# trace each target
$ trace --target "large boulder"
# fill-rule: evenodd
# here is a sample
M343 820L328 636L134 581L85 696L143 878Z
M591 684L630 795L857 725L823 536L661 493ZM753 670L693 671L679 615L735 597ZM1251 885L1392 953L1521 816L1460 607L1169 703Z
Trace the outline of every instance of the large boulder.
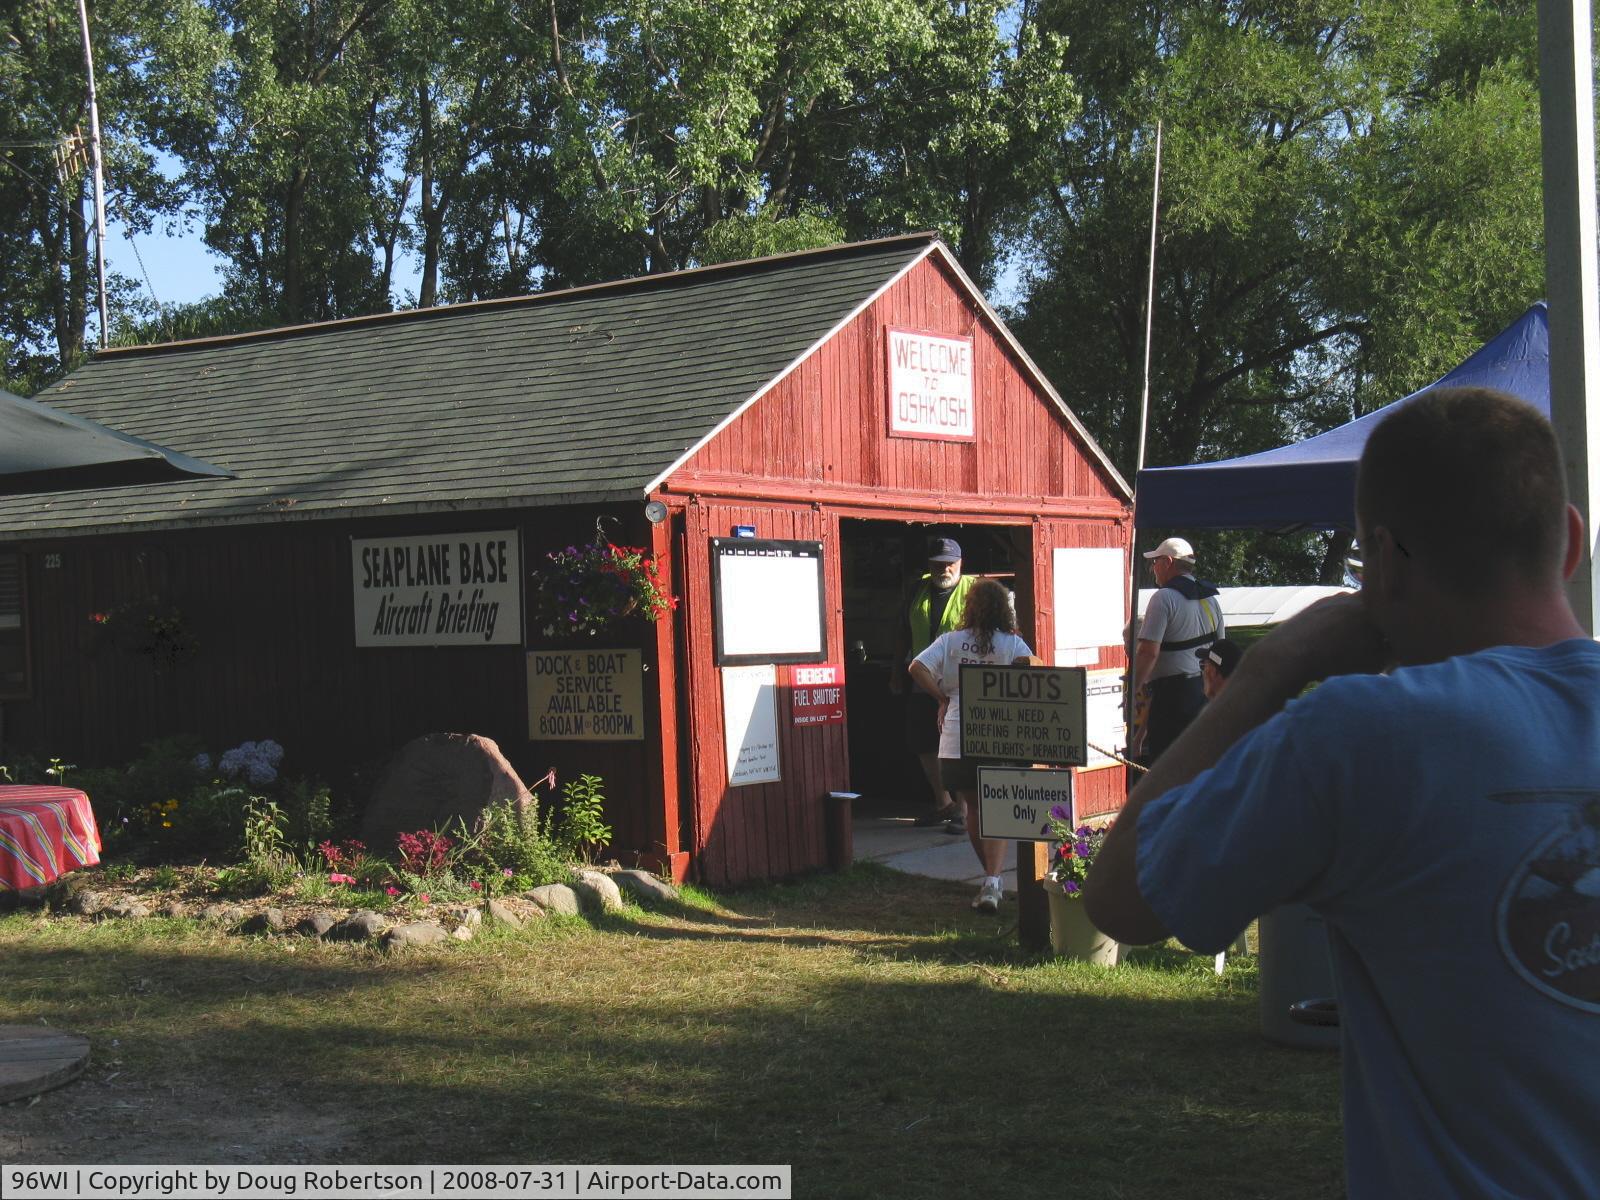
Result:
M509 798L524 806L530 792L493 741L475 734L433 733L410 742L397 753L380 778L364 816L361 838L377 855L392 855L399 834L424 830L440 830L454 826L458 819L471 828L488 805Z

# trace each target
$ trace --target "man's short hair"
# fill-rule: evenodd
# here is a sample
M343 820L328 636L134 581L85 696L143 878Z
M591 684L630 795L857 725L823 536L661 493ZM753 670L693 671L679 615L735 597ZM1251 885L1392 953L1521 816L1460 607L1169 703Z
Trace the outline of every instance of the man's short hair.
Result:
M1485 388L1444 388L1430 391L1397 407L1370 435L1360 460L1355 507L1364 530L1385 526L1406 554L1464 593L1480 593L1517 572L1532 578L1561 567L1566 552L1566 480L1561 454L1550 422L1529 404L1508 394Z

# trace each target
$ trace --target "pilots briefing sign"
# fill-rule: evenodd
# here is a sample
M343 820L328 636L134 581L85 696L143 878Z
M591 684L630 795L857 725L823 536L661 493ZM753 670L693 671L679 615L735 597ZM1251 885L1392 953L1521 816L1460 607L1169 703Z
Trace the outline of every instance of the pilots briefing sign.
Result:
M359 647L522 645L521 569L517 530L449 534L428 534L384 539L352 539L355 644Z

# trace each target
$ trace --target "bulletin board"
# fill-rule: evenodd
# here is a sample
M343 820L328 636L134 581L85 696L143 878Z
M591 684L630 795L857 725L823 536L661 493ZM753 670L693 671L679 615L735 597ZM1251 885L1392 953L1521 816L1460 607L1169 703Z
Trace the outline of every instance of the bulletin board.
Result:
M719 667L785 663L819 663L827 661L824 559L820 542L747 538L711 538L715 628L715 662Z

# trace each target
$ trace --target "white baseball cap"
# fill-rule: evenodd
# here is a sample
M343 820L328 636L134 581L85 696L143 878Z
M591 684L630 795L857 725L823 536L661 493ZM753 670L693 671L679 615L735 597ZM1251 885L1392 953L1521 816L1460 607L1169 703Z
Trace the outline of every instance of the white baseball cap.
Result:
M1154 550L1144 553L1142 557L1147 560L1163 557L1186 561L1192 563L1195 556L1193 548L1186 540L1176 537L1171 537L1160 543Z

